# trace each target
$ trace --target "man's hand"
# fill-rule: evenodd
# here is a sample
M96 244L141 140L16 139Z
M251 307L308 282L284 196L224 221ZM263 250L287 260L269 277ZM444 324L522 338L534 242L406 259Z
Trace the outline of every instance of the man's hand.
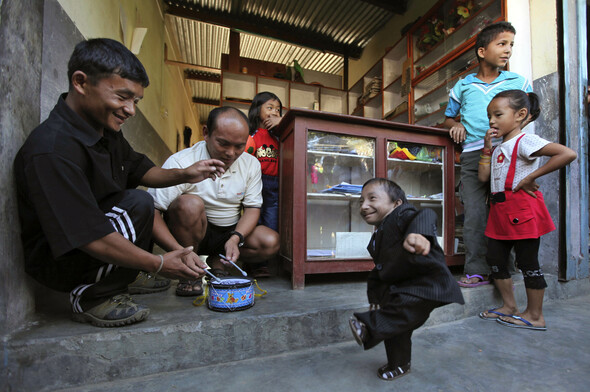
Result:
M235 263L239 259L240 253L238 245L240 240L238 236L232 235L225 244L224 248L225 252L225 257ZM225 265L230 265L232 264L222 258L220 261Z
M405 238L403 245L404 249L409 252L421 255L427 255L430 250L430 242L427 238L420 234L412 233Z
M466 138L466 130L463 124L459 123L455 123L455 125L450 128L449 131L450 137L452 138L455 143L462 143Z
M194 280L200 278L205 274L204 270L207 266L193 251L193 247L191 246L186 248L166 253L164 256L164 263L159 274L168 278Z
M219 160L213 159L209 159L207 160L198 161L193 164L185 169L185 171L189 178L187 182L192 183L197 183L211 177L212 181L223 175L225 171L225 166L223 162Z

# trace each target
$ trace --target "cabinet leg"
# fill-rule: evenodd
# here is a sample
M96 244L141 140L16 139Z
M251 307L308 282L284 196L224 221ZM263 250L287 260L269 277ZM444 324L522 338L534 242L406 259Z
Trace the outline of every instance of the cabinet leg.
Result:
M299 269L294 267L292 273L292 289L296 290L300 290L304 289L305 283L305 276L304 272Z

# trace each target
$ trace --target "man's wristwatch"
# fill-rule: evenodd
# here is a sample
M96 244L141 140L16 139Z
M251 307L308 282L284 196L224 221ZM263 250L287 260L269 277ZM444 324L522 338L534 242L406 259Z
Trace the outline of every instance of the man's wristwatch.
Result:
M244 244L244 236L239 232L234 230L230 232L230 239L231 237L231 236L236 235L240 238L239 239L238 247L242 247Z

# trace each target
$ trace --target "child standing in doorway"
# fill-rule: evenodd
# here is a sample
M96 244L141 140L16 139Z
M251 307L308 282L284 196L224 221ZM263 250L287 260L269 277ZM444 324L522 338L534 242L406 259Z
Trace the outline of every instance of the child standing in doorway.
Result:
M254 145L253 154L261 164L263 188L262 192L263 202L260 215L259 224L266 226L278 232L279 179L279 140L272 132L273 128L279 123L282 117L282 103L278 96L270 92L261 92L256 95L252 101L248 115L251 137ZM261 278L270 276L267 262L250 265L250 274L255 278Z
M459 191L464 207L464 223L463 236L466 252L464 270L465 275L458 281L461 287L474 287L489 283L489 268L486 262L486 242L484 234L487 217L487 209L486 200L489 190L488 184L478 181L478 163L484 137L488 128L488 119L484 109L498 92L513 89L519 89L529 93L533 91L527 79L515 73L502 70L510 59L516 31L509 22L499 22L488 26L479 33L476 40L475 49L479 62L479 68L477 74L471 74L458 81L451 91L449 100L445 113L446 119L444 124L449 130L450 137L457 143L462 143L460 183ZM455 121L456 116L460 116L460 122Z
M446 265L443 250L438 246L436 224L437 217L434 211L429 209L417 210L412 204L408 203L404 191L395 183L385 178L375 178L368 181L363 185L360 201L360 213L365 222L377 227L368 246L368 250L375 263L375 268L369 273L367 291L370 307L368 312L356 313L349 323L355 340L367 350L384 341L388 363L378 369L378 376L384 380L392 380L409 373L411 364L411 338L413 331L422 326L435 308L454 302L463 304L464 301L460 290Z
M490 214L485 232L488 239L487 261L492 271L491 276L503 299L503 306L479 313L480 319L495 320L504 326L537 330L547 330L542 310L544 290L547 286L538 261L538 252L541 236L555 229L536 181L539 177L564 167L577 157L574 151L558 143L552 143L533 134L522 133L522 127L529 121L534 121L540 114L538 98L534 93L527 94L520 90L508 90L497 94L487 107L490 129L486 132L484 146L479 164L479 179L486 182L491 180ZM516 261L523 274L528 306L523 313L518 313L512 286L512 280L507 267L509 253L513 247L516 253ZM503 142L492 151L492 138L501 137ZM546 163L539 167L540 156L551 157Z

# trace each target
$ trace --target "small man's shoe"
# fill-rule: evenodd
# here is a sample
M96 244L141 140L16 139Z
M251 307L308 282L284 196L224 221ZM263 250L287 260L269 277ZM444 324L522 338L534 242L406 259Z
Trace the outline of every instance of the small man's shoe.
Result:
M171 280L160 276L156 274L148 273L140 270L135 281L128 285L129 294L137 295L138 294L149 294L158 292L166 290L171 286Z
M377 372L379 377L384 380L391 381L395 379L399 378L409 373L411 365L409 362L407 365L393 367L387 364L379 368Z
M365 324L360 321L359 322L357 318L353 317L349 320L349 323L353 336L358 344L362 346L364 343L366 339L367 334L367 330Z
M143 305L136 304L128 294L121 294L115 296L104 302L82 313L73 313L72 317L74 321L84 323L88 322L99 327L119 327L135 323L143 320L147 318L150 312L149 308Z

